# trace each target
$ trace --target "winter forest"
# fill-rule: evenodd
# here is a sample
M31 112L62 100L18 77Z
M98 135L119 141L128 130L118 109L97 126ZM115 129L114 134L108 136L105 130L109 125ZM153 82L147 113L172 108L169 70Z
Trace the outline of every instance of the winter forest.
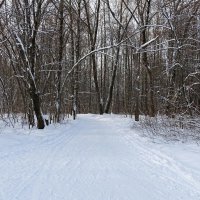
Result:
M0 200L191 200L200 200L200 11L200 0L0 0Z
M24 120L31 126L36 126L41 130L49 123L61 122L66 116L71 115L76 118L77 113L109 113L133 115L135 120L139 122L139 115L153 117L164 115L173 119L176 115L193 117L200 115L200 1L192 0L95 0L0 0L0 117L14 124L18 114L22 115Z

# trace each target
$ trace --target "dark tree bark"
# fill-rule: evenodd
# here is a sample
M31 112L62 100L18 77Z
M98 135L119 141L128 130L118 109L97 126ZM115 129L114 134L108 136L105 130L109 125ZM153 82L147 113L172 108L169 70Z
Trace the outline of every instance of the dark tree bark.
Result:
M61 83L62 81L62 66L63 58L64 40L64 0L60 0L59 5L58 16L59 14L59 26L58 30L59 36L59 45L58 62L58 67L57 78L56 91L57 89L56 96L56 121L59 122L60 122L61 119L60 119L62 103Z
M85 8L86 13L87 21L88 30L90 38L91 48L90 50L93 51L95 50L95 48L97 40L97 35L99 23L99 19L100 5L100 0L97 0L97 5L95 19L95 24L93 28L90 19L89 6L86 0L84 0ZM93 75L96 92L98 105L99 109L99 113L102 115L104 113L103 106L103 101L101 95L101 93L98 81L98 73L97 68L96 55L94 54L91 55L92 63Z

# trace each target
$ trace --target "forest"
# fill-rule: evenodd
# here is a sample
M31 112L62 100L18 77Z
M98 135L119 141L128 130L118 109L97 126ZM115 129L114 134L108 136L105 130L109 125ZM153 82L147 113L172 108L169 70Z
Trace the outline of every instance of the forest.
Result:
M59 123L70 114L75 120L78 113L97 113L101 115L105 113L125 114L133 116L135 121L139 121L141 116L148 116L153 118L159 115L173 119L177 116L199 117L200 113L200 0L195 0L55 0L0 0L0 118L13 125L19 116L31 127L35 126L40 130L50 123Z
M200 0L0 0L0 200L191 200L200 200L200 11Z

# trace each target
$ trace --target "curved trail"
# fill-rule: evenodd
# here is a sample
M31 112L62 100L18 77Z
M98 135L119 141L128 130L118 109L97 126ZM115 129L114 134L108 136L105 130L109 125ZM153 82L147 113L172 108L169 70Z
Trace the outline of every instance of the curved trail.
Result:
M91 115L80 115L79 119L72 123L71 127L65 128L69 125L59 127L50 135L43 135L37 136L33 135L24 137L22 135L16 138L18 142L9 139L10 145L7 149L0 149L0 200L104 200L187 200L191 199L196 200L200 200L200 177L198 173L194 174L192 170L174 158L161 151L156 147L139 137L134 135L134 131L128 128L128 120L118 117ZM0 140L6 140L6 135L0 136Z

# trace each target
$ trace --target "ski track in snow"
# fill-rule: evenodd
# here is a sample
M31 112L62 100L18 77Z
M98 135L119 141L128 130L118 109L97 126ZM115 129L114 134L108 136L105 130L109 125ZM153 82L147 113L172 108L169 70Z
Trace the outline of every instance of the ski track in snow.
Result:
M200 200L200 172L189 167L178 160L161 147L167 144L155 144L144 138L140 137L129 128L130 119L126 119L118 116L107 115L101 116L89 114L90 115L80 115L78 119L69 125L58 126L56 130L49 128L37 135L37 129L35 134L28 135L0 134L0 200L190 200ZM196 154L200 153L200 150L198 146ZM46 133L53 130L52 134Z

